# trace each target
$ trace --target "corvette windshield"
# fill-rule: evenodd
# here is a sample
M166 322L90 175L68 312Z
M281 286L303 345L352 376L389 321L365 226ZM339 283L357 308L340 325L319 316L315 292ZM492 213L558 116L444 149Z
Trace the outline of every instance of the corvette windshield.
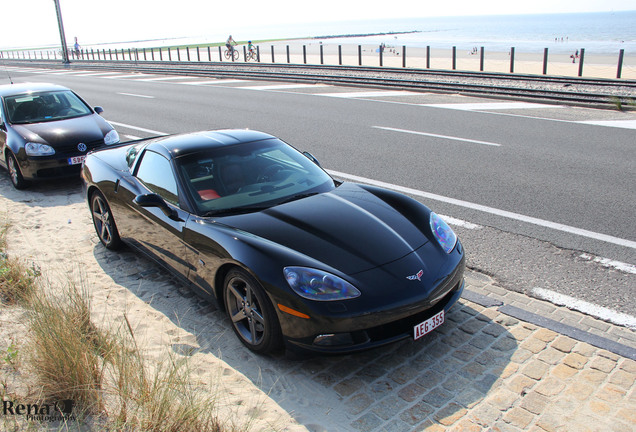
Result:
M210 215L252 211L259 210L314 194L329 191L335 187L333 179L320 168L301 153L276 138L266 140L221 147L205 152L189 155L178 159L178 170L193 199L199 214Z
M6 96L4 99L9 122L13 124L26 124L62 120L92 114L91 109L76 95L71 91L55 91L23 94L10 96Z

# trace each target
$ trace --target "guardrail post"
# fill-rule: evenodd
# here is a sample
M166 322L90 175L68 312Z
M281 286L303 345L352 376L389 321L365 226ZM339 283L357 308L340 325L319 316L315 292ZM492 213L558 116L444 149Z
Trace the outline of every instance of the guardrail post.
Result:
M380 45L378 49L379 53L379 64L382 68L383 64L383 45Z
M247 50L246 46L243 46L244 62L247 62L248 61L247 56Z
M169 46L168 48L168 61L172 61L171 58L171 50Z
M456 70L456 46L453 46L452 49L452 70Z
M426 68L429 69L430 69L430 46L427 46L426 49Z
M290 48L288 44L286 47L286 54L287 62L289 65L290 61Z
M548 56L548 48L544 48L543 67L543 75L545 75L547 74Z
M275 45L271 45L271 59L272 63L275 63L274 46Z
M483 46L481 46L480 49L480 71L484 72L484 64L485 54L485 50Z
M342 46L340 45L339 44L338 49L339 65L342 65Z
M359 66L362 66L362 52L361 45L358 45L358 52Z
M199 62L201 61L200 54L200 49L198 45L197 48L197 61Z
M118 61L118 51L119 50L115 49L115 61Z
M256 47L257 57L257 62L259 63L261 62L260 57L260 47L258 46Z
M181 61L180 54L180 48L178 47L176 48L177 56L177 61L179 62Z
M323 49L323 45L321 43L320 46L320 64L323 65L324 63Z
M510 73L514 73L514 64L515 48L513 47L511 47L510 52Z
M218 47L219 57L219 61L222 62L222 50L221 46Z
M191 61L190 52L190 48L188 47L186 47L187 60L188 62Z
M405 68L406 66L406 47L407 46L403 45L402 50L402 57L403 55L402 62L402 67Z
M158 52L159 51L160 62L161 61L163 61L162 48L159 48Z
M583 72L584 56L584 48L581 48L580 53L579 67L578 72L578 76L581 77L582 77Z
M132 60L132 55L130 47L128 50L129 60Z
M624 53L624 49L620 49L619 54L618 64L617 69L617 79L621 78L622 72L623 61Z
M306 46L304 44L303 47L303 63L306 64L307 62L306 50Z
M211 58L211 51L210 46L207 47L208 57L208 61L212 62L210 61L212 61Z

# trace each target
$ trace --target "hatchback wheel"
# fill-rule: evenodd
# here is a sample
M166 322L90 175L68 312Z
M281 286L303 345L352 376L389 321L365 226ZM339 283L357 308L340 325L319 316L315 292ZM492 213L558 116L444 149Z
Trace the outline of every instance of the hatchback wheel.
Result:
M12 153L8 153L6 157L6 161L10 178L13 185L16 189L22 189L26 188L29 184L29 182L25 180L20 170L19 166L15 157Z

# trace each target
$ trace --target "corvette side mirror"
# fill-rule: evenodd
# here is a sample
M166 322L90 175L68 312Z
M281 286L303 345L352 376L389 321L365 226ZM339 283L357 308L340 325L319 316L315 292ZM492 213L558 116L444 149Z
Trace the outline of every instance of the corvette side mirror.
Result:
M322 168L318 160L310 153L306 151L302 153L302 154L309 159L318 166Z
M95 106L94 109L95 112L100 115L104 112L104 109L100 106Z
M156 207L160 209L165 215L171 219L175 220L179 220L177 212L175 210L168 206L164 199L160 196L156 194L143 194L135 197L134 202L138 205L142 207Z

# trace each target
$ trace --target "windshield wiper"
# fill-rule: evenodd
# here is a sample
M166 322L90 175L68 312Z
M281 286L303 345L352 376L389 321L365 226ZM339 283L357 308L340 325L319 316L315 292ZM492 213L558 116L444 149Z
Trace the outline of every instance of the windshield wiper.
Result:
M212 210L207 212L203 214L203 217L208 217L213 216L234 214L238 214L254 212L265 210L271 207L271 205L264 206L262 205L256 205L252 206L242 206L234 207L223 209Z
M276 205L279 205L298 200L312 196L319 194L319 192L311 192L309 193L305 193L294 195L284 200L277 203Z

